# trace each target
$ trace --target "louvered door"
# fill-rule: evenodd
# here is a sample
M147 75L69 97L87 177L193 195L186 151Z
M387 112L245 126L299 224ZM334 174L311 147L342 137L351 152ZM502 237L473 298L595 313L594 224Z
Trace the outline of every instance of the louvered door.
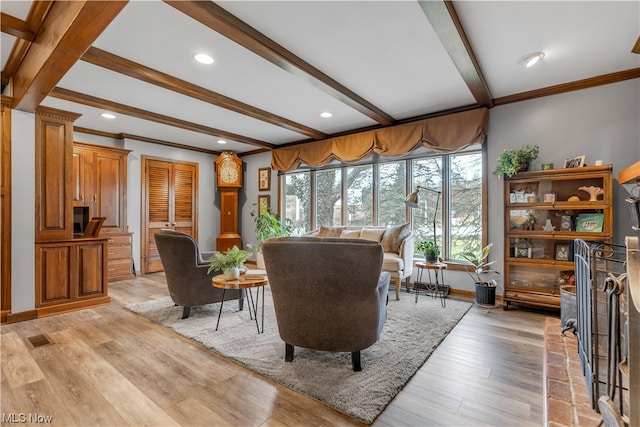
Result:
M163 267L155 243L154 234L161 229L168 228L187 233L197 238L196 204L197 184L197 164L173 162L146 158L142 160L145 166L144 197L143 213L145 220L143 256L142 265L144 273L162 271Z

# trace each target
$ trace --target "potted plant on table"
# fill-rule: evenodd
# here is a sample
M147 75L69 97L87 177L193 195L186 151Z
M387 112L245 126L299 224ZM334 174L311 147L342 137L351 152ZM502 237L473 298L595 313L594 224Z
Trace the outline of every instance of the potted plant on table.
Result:
M439 256L440 252L438 245L434 241L428 240L421 240L417 246L417 250L421 253L425 253L425 258L427 262L433 262L437 261Z
M509 178L518 172L520 172L528 170L529 164L538 157L539 151L539 145L525 145L520 148L508 150L504 150L498 157L498 165L495 172L499 178L505 175Z
M252 211L251 215L254 219L256 235L256 242L252 249L253 249L256 254L257 269L264 269L264 259L262 255L262 244L268 239L274 237L285 237L291 235L292 231L292 226L291 221L287 218L282 220L272 213L266 208L262 213L258 214Z
M240 269L251 255L250 252L240 249L234 245L232 249L225 253L217 252L209 259L209 264L208 273L214 270L218 270L222 271L226 280L232 280L237 279L240 275Z
M497 281L493 278L500 273L495 270L490 268L496 261L487 262L493 244L491 243L481 249L480 253L469 250L462 253L461 256L470 263L465 267L470 276L472 277L475 283L476 297L476 303L482 306L491 307L495 307Z

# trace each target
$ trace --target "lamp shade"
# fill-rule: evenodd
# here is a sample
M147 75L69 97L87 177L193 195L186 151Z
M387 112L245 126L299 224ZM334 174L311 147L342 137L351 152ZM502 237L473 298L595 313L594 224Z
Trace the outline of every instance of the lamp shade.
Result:
M408 195L407 196L404 202L406 205L412 208L416 208L419 207L418 204L419 196L418 198L418 193L419 189L416 189L416 190Z

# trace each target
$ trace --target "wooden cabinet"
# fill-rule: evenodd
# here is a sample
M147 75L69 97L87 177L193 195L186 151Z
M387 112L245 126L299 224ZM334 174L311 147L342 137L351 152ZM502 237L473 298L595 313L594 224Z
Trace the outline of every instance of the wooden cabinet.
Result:
M107 261L107 275L109 281L113 281L130 279L134 277L132 259L132 233L114 233L104 235L108 238Z
M36 307L39 317L71 310L109 303L106 272L106 239L78 239L36 244Z
M596 166L520 173L504 180L505 210L505 237L504 308L508 309L510 303L524 304L552 308L560 308L560 286L570 283L574 274L573 251L573 240L578 238L590 241L610 242L613 234L612 189L612 166Z
M35 119L35 135L36 139L35 152L35 224L35 242L68 239L73 238L73 214L71 201L72 185L72 166L73 122L79 115L41 106L37 111Z
M242 249L242 239L238 232L238 189L226 189L220 191L221 233L216 240L216 249L221 252L228 252L234 245Z
M73 148L73 174L72 195L74 207L85 206L89 208L89 217L107 217L102 228L103 232L127 232L126 208L127 162L127 156L130 150L79 143L75 142Z
M100 236L108 238L108 266L107 273L109 281L128 279L133 278L133 265L131 249L131 235L128 231L126 216L127 157L130 150L121 149L113 147L107 147L75 142L73 148L73 176L72 185L73 207L87 207L87 217L106 217Z

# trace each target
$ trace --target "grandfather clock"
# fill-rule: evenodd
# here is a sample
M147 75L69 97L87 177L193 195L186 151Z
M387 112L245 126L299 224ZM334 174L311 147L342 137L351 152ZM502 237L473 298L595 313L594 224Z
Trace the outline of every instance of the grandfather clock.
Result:
M242 249L242 239L238 232L238 192L242 185L242 161L234 152L223 152L215 161L216 166L217 186L220 191L220 209L221 233L216 240L216 247L218 251L225 252L231 249L234 245Z

